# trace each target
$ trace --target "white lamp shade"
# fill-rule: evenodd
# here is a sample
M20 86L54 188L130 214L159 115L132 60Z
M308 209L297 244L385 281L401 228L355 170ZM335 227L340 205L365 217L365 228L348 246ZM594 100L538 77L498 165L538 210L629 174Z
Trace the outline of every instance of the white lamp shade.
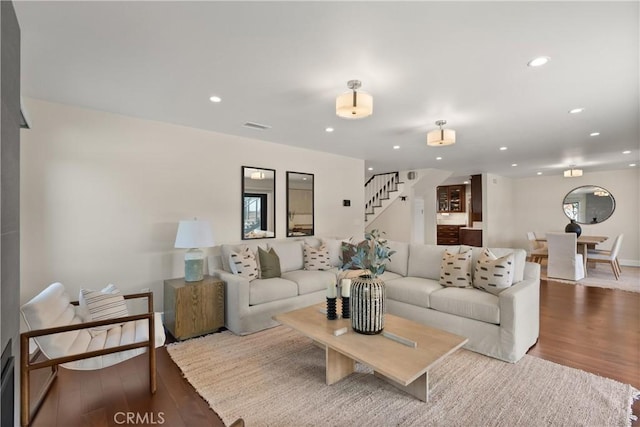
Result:
M564 177L581 177L583 174L583 170L579 169L570 169L564 171Z
M455 144L455 131L448 129L437 129L427 133L427 144L430 146L442 146Z
M373 110L373 99L370 94L362 92L349 92L339 95L336 99L336 114L340 117L348 119L357 119L366 117L371 115Z
M174 247L177 248L201 248L214 246L214 242L210 223L208 221L196 220L181 220L179 224Z

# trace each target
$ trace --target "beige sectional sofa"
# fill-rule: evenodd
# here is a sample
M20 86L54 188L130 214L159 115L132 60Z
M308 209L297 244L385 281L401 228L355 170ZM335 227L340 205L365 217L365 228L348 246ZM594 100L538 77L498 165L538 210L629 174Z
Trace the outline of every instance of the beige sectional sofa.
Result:
M386 285L387 312L469 338L467 349L510 362L518 361L537 340L539 331L539 296L540 274L539 264L526 262L526 252L521 249L490 248L497 257L514 253L514 285L496 295L474 288L458 288L444 287L439 284L441 259L444 251L457 252L461 247L453 246L419 245L391 241L387 243L395 252L387 266L387 271L381 276ZM327 284L335 281L339 273L341 240L323 239L328 251L332 270L320 271L304 270L303 243L318 247L321 240L313 238L303 240L250 241L245 244L255 250L259 244L263 249L272 248L279 254L282 273L280 278L248 280L231 272L228 260L229 253L239 249L241 245L221 245L221 255L209 259L210 272L226 282L226 305L225 326L238 335L248 334L278 325L272 318L275 314L325 301ZM473 266L481 252L481 248L473 248Z

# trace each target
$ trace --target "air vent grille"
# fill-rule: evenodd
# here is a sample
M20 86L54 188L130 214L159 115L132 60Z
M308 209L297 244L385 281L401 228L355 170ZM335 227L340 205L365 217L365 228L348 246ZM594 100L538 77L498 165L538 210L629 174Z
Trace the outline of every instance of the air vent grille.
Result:
M259 130L266 130L271 128L271 126L253 122L245 122L242 126L247 128Z

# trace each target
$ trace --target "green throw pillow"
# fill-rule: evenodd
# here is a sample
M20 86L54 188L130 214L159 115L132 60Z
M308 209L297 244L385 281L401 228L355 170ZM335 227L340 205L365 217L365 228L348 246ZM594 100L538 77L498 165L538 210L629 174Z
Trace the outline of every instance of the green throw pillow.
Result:
M281 277L281 273L280 262L279 258L277 254L272 247L268 252L259 247L258 248L258 252L261 274L261 279L266 279L270 278Z

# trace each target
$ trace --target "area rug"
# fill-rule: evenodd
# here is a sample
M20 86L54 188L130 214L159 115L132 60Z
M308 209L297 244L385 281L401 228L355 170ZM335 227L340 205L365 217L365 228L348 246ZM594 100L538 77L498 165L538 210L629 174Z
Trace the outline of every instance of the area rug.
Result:
M565 280L553 278L548 280L547 273L547 269L546 264L541 266L541 279L570 284L616 289L633 292L640 292L640 267L633 267L623 266L620 279L616 280L610 267L608 264L596 264L595 268L589 267L587 272L589 276L578 281Z
M186 378L227 424L241 417L248 426L557 426L630 426L632 398L639 393L632 386L526 355L515 365L464 350L460 350L449 357L431 371L429 378L432 389L429 403L422 402L375 377L369 368L358 364L357 372L331 386L325 385L324 350L313 344L311 340L284 326L241 337L227 331L166 346L167 350Z

